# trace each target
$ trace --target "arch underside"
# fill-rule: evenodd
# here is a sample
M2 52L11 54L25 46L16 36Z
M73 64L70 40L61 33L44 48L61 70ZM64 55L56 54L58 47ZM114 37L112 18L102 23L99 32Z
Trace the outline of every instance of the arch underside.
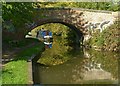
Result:
M59 23L64 25L68 27L74 31L76 33L77 39L81 40L81 38L83 35L82 31L81 31L76 27L73 25L66 22L62 19L54 18L56 19L51 18L53 19L48 18L50 19L46 18L48 19L44 18L45 19L41 19L34 23L36 24L30 28L33 29L39 26L50 23Z

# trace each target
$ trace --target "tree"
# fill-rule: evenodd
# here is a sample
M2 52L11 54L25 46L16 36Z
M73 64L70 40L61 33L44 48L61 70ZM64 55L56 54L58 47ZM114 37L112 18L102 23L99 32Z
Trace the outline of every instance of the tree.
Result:
M33 7L33 3L29 2L31 3L27 2L28 3L24 2L25 3L22 2L18 3L20 2L15 3L17 2L5 2L7 3L3 3L2 6L2 16L4 21L12 21L13 25L17 28L22 27L20 26L24 26L25 23L29 21L32 21Z

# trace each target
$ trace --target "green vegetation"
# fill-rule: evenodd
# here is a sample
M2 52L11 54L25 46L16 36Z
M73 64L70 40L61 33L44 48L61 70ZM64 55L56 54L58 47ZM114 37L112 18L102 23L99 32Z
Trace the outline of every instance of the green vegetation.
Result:
M26 60L30 59L30 55L31 56L34 54L35 55L42 51L42 50L44 46L45 45L41 42L37 44L36 44L30 48L26 48L25 50L20 52L17 57L18 61L19 59L23 59ZM21 58L21 57L22 57L23 58Z
M114 4L111 2L43 2L39 3L36 3L38 4L34 6L37 7L37 6L40 7L71 7L84 8L90 9L103 10L116 11L120 10L119 9L119 8L118 4Z
M51 49L45 49L45 50L42 54L41 53L39 57L42 57L38 60L38 64L39 63L46 65L55 65L62 64L72 58L71 54L68 54L72 52L71 51L75 49L76 41L75 43L76 37L74 31L67 27L67 26L60 24L54 23L50 23L52 24L48 24L42 25L38 27L33 30L32 29L32 33L35 33L35 31L40 29L43 28L49 30L53 32L53 42L52 46L53 45ZM62 34L60 35L57 34Z
M100 85L105 84L109 84L109 86L112 86L113 83L114 85L115 81L111 80L88 80L81 82L84 84L94 84L91 86L97 86L99 84ZM111 84L112 85L110 85L110 84ZM84 85L83 84L83 86L84 86Z
M112 3L110 2L101 2L97 3L85 2L60 2L44 2L34 3L28 2L26 3L6 2L2 4L2 17L3 29L2 27L3 33L3 37L2 41L3 45L3 49L8 49L9 51L9 48L14 49L14 47L17 47L22 48L29 44L33 43L33 41L24 39L24 34L26 34L28 28L24 27L27 26L24 24L29 23L27 24L33 23L34 14L33 11L34 8L53 7L76 7L92 9L105 10L118 11L119 9L118 5L112 5ZM53 40L56 42L55 47L52 48L52 50L47 50L41 55L45 57L44 58L40 58L38 62L42 63L40 64L51 65L57 65L67 61L75 55L77 54L73 52L73 53L70 54L71 51L74 50L75 44L74 45L75 39L76 36L75 36L74 32L70 32L72 31L67 27L59 24L47 24L37 28L41 28L42 27L48 29L52 31L54 35L57 34L62 31L62 36L57 40ZM5 67L3 67L2 74L2 83L5 84L28 84L28 70L27 72L28 66L27 59L29 59L33 54L37 54L40 52L42 52L43 46L44 45L40 43L30 48L25 49L25 50L18 53L15 57L16 58L15 60L5 64ZM109 28L109 33L107 29L100 34L101 35L95 35L94 33L94 38L90 40L90 45L93 46L93 45L105 50L109 50L118 51L120 48L120 40L115 38L117 37L118 39L119 34L117 33L119 29L117 23ZM51 55L46 54L49 52ZM104 40L107 38L109 40ZM63 39L63 41L59 41L62 39ZM57 48L58 50L58 51L56 50ZM1 78L0 81L1 83ZM69 59L68 57L69 55Z
M2 6L2 13L3 17L2 15L3 19L3 22L7 21L11 21L15 28L17 28L18 31L18 27L19 28L23 27L24 24L28 22L32 21L32 17L33 13L32 15L33 5L32 7L33 3L27 3L29 2L25 3L19 2L21 3L17 2L19 3L13 2L5 2L7 3L3 3Z
M2 40L4 44L2 46L7 49L10 48L8 49L13 49L17 47L17 48L21 48L25 46L30 44L31 42L31 44L34 43L33 40L29 39L25 39L21 40L17 39L19 40L9 39L11 38L7 38Z
M42 53L41 57L38 62L42 63L40 64L49 65L55 65L62 64L68 60L70 59L70 57L69 53L72 47L68 46L65 46L63 41L65 41L63 39L56 37L54 37L54 40L53 45L51 49L47 49L43 52L45 53Z
M118 23L119 25L119 21L116 21L115 24L114 24L107 28L101 33L97 32L91 35L94 37L92 38L87 42L88 44L89 45L93 47L94 46L98 47L96 48L99 49L107 51L111 51L120 52L120 38L119 40L120 35L119 32L120 34L119 30L120 32L119 28L120 30Z
M18 54L17 54L15 58L17 58L15 60L10 62L6 64L5 65L5 66L2 71L2 84L29 84L28 81L29 81L28 74L28 65L27 60L31 58L30 57L34 54L38 54L41 50L42 52L42 47L43 47L40 43L30 48L28 48Z
M2 72L2 84L28 84L28 71L25 70L29 68L26 67L28 67L27 62L23 60L18 60L20 61L15 61L9 62L9 63L5 65L5 67Z

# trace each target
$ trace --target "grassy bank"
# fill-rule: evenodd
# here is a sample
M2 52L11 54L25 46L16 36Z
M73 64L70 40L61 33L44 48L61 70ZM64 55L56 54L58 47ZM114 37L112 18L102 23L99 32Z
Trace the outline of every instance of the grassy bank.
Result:
M6 65L2 72L2 84L26 84L29 82L27 81L28 79L27 80L28 72L25 70L29 69L27 67L27 62L23 60L18 60L20 61L16 61L10 62L7 64Z
M101 33L97 32L93 34L92 33L92 38L87 42L90 46L94 48L94 45L97 49L107 51L111 51L120 52L120 38L119 40L120 34L120 28L118 24L120 23L120 21L116 21L115 23L107 28Z
M28 81L29 81L28 76L28 66L27 59L29 59L31 55L32 56L34 54L35 54L39 53L42 49L43 45L42 46L39 42L39 44L35 44L37 45L30 47L32 48L28 48L22 51L18 54L16 56L17 59L6 64L5 65L5 66L2 71L2 84L29 84Z

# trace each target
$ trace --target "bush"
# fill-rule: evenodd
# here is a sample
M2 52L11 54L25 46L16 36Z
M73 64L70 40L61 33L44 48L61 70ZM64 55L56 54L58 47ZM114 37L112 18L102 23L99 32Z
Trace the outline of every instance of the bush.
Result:
M107 28L101 33L97 33L93 34L93 39L92 37L89 43L89 45L93 46L97 46L99 48L103 50L112 51L116 51L116 52L120 51L120 38L119 40L120 34L120 29L119 31L120 28L118 26L119 21L116 21L114 24Z

